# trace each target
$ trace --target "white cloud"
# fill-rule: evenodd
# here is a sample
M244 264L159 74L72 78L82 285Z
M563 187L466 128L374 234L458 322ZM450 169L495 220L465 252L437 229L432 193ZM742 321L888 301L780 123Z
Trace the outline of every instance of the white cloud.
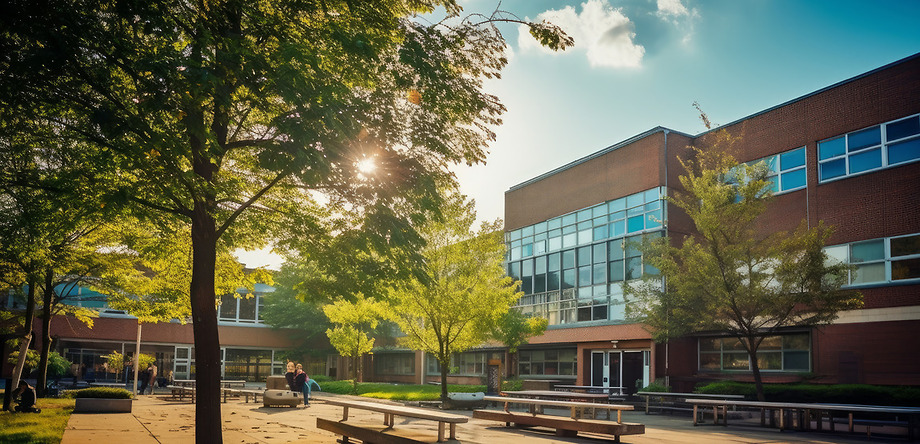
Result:
M677 18L690 15L690 11L681 3L681 0L657 0L658 16L664 18Z
M687 44L691 39L694 32L695 21L699 18L699 13L696 8L689 9L679 0L657 0L657 10L655 14L662 20L670 23L677 27L684 35L682 43Z
M591 66L601 66L619 68L631 68L640 66L646 49L634 42L635 35L633 22L623 14L621 8L614 8L605 0L589 0L582 4L580 14L571 5L559 10L548 10L538 15L536 21L544 20L560 27L575 40L575 46L563 52L556 52L543 47L531 36L527 27L522 25L519 30L518 44L522 50L539 50L554 54L560 54L584 50Z

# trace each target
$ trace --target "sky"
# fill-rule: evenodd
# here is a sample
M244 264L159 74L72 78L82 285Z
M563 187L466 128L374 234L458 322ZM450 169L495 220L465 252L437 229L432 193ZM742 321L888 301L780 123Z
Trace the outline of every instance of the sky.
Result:
M460 0L465 13L491 13L496 7L532 21L546 20L563 28L575 41L575 46L558 53L540 47L528 33L515 24L500 27L508 45L509 63L499 80L486 82L485 90L498 96L507 109L485 165L454 167L462 192L475 200L479 221L504 218L504 193L511 187L660 125L692 135L705 130L692 103L697 102L715 124L726 124L825 87L920 52L919 0L714 0L598 0L574 1L518 0ZM262 251L238 254L248 266L278 267L279 259Z

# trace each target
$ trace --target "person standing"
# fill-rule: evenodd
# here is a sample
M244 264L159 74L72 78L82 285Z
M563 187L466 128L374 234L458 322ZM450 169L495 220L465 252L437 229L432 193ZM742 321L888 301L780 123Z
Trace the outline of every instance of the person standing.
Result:
M138 375L138 381L140 382L140 386L138 390L138 394L145 394L149 380L149 376L152 369L152 364L149 364L147 368Z
M154 392L154 387L156 386L158 369L154 361L148 369L149 374L148 375L148 382L151 396Z
M294 379L294 383L295 391L302 393L304 397L304 405L309 406L309 401L310 387L307 381L309 379L308 375L304 372L301 364L297 364L296 367Z
M294 388L295 365L292 361L288 361L286 368L287 372L285 374L285 378L289 388L291 391L295 391Z

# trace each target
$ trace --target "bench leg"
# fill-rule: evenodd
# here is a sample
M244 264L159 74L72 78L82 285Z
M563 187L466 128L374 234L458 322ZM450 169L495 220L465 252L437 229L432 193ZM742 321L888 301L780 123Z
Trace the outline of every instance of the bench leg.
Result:
M438 442L442 442L444 439L444 422L439 421L438 424Z
M449 439L454 440L456 440L456 423L450 423L449 428Z
M343 417L342 421L344 421L348 420L349 412L349 408L348 406L344 406L343 409Z
M694 404L693 409L693 425L696 426L697 426L698 416L698 405Z

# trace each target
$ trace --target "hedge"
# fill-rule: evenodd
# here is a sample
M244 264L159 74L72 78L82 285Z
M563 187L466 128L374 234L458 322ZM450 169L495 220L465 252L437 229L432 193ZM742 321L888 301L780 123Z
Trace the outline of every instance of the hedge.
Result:
M835 385L815 384L764 384L764 394L767 401L778 402L805 402L902 406L915 406L920 405L920 387L886 386L881 386L858 384L839 384ZM756 399L756 389L754 384L729 381L722 381L698 386L694 391L703 394L724 394L743 395L751 399Z

